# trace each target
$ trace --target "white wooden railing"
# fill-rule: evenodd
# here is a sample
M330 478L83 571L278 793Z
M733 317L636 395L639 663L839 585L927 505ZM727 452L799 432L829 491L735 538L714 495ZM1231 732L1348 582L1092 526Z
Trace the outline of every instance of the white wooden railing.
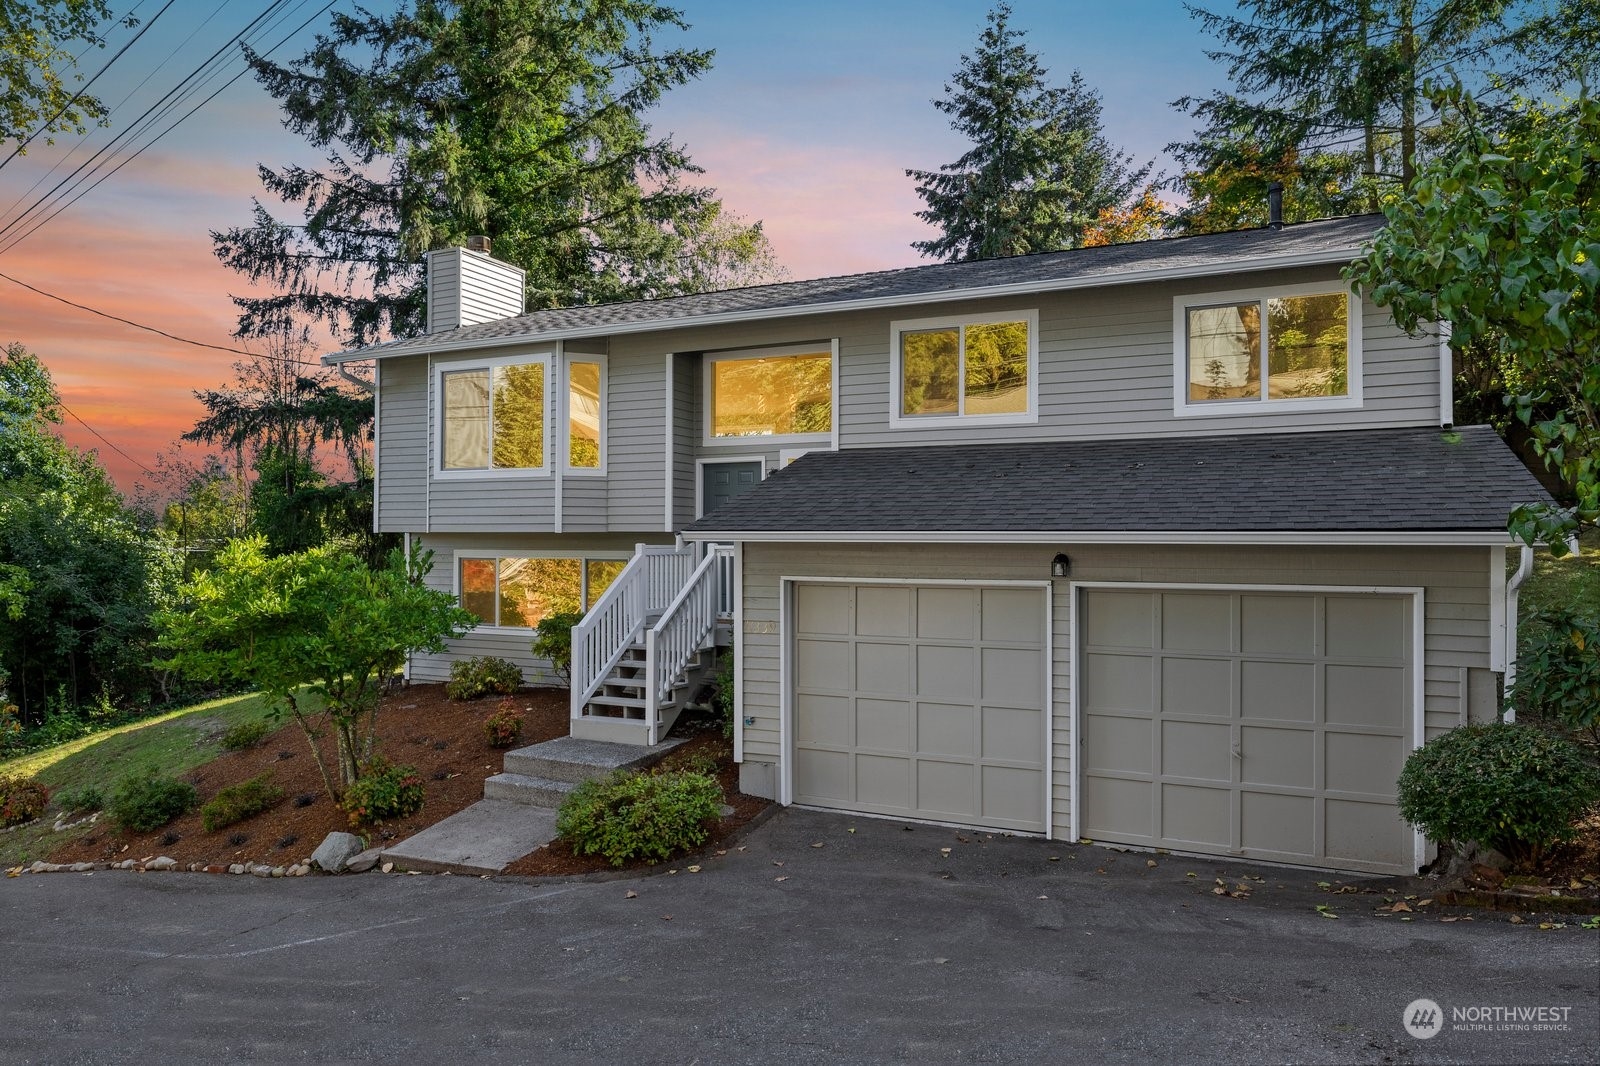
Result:
M667 546L639 544L634 557L572 631L571 716L582 717L584 708L628 647L641 636L649 620L657 616L672 603L697 565L699 552L695 546Z
M731 606L731 585L726 581L731 574L732 548L712 545L676 597L646 635L649 689L647 693L646 720L649 726L649 744L658 742L659 708L670 696L676 680L692 660L708 645L725 597Z

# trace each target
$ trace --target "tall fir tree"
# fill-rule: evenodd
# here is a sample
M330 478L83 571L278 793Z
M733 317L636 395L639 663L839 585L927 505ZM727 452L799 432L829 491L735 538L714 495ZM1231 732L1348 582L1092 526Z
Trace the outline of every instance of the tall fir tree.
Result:
M977 259L1078 247L1104 211L1130 208L1138 199L1151 166L1139 166L1107 140L1101 122L1102 99L1075 70L1064 88L1050 86L1046 69L1025 43L1025 32L1012 27L1010 6L1003 2L991 10L977 46L944 87L945 97L932 103L972 145L959 159L934 171L907 169L927 207L916 215L941 231L938 237L912 243L925 256L953 261Z
M1503 86L1523 70L1516 61L1518 33L1507 24L1507 0L1245 0L1237 12L1216 12L1185 5L1204 31L1223 42L1207 56L1224 64L1233 89L1180 98L1173 104L1202 124L1194 139L1167 146L1184 167L1174 184L1188 202L1177 223L1188 232L1206 232L1265 220L1265 186L1274 180L1284 182L1286 214L1293 219L1377 210L1385 190L1408 187L1439 128L1424 96L1427 81L1459 77L1478 84L1496 75Z
M252 225L212 234L219 259L248 278L276 289L270 295L238 297L240 337L287 334L315 321L351 347L419 332L424 324L421 253L483 233L493 238L496 255L527 269L529 308L675 295L722 283L765 280L777 271L760 227L731 219L711 190L692 183L700 171L672 138L655 136L641 116L668 91L697 77L710 66L710 51L656 46L657 34L688 28L676 11L646 0L410 0L392 14L334 14L332 28L302 57L283 66L253 52L247 56L259 80L284 108L286 126L327 154L327 168L259 168L266 191L304 214L301 223L281 222L257 200Z

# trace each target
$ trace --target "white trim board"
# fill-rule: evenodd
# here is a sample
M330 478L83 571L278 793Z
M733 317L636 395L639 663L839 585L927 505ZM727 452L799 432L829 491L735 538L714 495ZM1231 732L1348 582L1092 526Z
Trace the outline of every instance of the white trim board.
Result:
M1073 753L1069 789L1071 840L1082 839L1081 777L1082 761L1079 757L1083 740L1080 686L1082 627L1079 623L1080 589L1129 589L1148 592L1176 591L1269 592L1316 594L1376 594L1411 597L1411 643L1410 656L1412 712L1411 747L1413 751L1425 743L1425 589L1418 586L1317 585L1202 583L1074 580L1068 582L1068 608L1071 639L1068 646L1071 711L1071 749ZM1413 862L1418 869L1427 861L1427 840L1421 832L1413 830Z
M1362 244L1347 247L1223 262L1193 263L1178 267L1155 268L1110 275L1097 275L910 294L897 297L842 300L675 318L657 318L625 323L603 324L598 323L508 336L478 337L401 348L392 352L359 349L323 355L320 361L329 365L351 361L488 348L600 335L611 336L879 308L908 307L963 300L1099 288L1149 282L1349 263L1362 254Z
M1516 543L1507 531L1464 531L1392 532L1380 531L1048 531L968 530L930 531L920 530L850 531L770 531L686 530L680 535L687 541L770 543L935 543L1050 544L1063 546L1102 544L1134 545L1365 546L1508 546Z

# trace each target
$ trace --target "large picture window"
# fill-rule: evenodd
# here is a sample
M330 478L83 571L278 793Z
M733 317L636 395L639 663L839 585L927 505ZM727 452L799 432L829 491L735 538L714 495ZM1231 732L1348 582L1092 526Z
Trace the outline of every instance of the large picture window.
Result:
M1196 413L1259 410L1264 403L1277 407L1349 406L1359 402L1359 306L1347 290L1298 287L1291 290L1179 297L1173 326L1178 340L1178 413Z
M740 440L752 438L813 438L831 433L833 426L832 392L833 360L831 349L793 348L711 355L707 359L707 435L710 440Z
M587 612L627 564L626 558L495 555L461 557L458 561L458 599L463 608L476 616L483 625L512 628L534 628L550 614Z
M438 370L440 442L439 469L444 472L521 471L543 470L546 465L545 444L547 359L542 357L527 361L506 361L487 366L461 367L446 365Z
M1037 354L1037 315L1033 311L994 316L977 316L897 322L892 327L894 379L894 395L891 424L925 425L931 422L980 420L1029 421L1033 419Z

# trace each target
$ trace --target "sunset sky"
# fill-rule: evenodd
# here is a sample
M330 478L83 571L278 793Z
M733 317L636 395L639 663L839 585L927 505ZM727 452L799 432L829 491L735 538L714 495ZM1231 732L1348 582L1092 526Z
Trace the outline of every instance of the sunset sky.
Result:
M747 0L679 0L692 30L669 43L716 49L715 68L698 82L670 94L649 121L684 143L730 210L763 222L779 259L796 279L915 264L910 242L926 235L907 167L935 168L965 149L930 102L976 40L989 4L956 0L815 0L802 4L751 3ZM228 297L245 286L213 257L209 231L247 222L257 164L320 163L304 142L282 130L274 103L247 75L76 204L0 255L0 273L87 306L199 341L232 348L235 314ZM64 435L75 444L95 448L124 490L202 413L191 392L229 383L234 356L165 339L56 302L0 278L0 345L19 340L49 365L68 408L128 455L126 459L70 419ZM1014 0L1014 19L1059 82L1076 67L1104 95L1106 132L1138 159L1173 169L1162 149L1192 128L1169 101L1223 85L1222 71L1201 53L1209 45L1176 3ZM0 170L0 226L128 125L267 5L178 0L92 89L113 109L111 128L35 146ZM262 49L276 43L321 6L308 0L262 38ZM302 53L324 16L274 54L281 60ZM132 33L119 31L107 52L83 57L90 74ZM243 67L235 56L207 93ZM161 6L150 0L138 8L146 19ZM47 180L42 177L75 148L77 152Z

